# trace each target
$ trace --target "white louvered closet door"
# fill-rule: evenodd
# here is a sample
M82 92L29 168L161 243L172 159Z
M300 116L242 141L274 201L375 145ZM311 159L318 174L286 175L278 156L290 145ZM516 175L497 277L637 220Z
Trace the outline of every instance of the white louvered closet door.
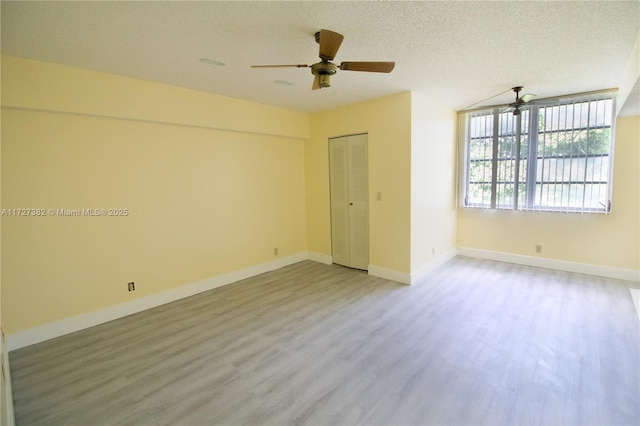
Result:
M329 143L330 151L331 209L332 237L332 254L334 263L364 270L368 269L369 257L368 177L368 157L367 134L330 139Z

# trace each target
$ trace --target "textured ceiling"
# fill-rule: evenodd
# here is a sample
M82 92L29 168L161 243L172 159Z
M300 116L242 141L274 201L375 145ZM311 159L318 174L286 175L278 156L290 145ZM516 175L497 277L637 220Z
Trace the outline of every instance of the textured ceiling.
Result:
M2 53L165 83L302 111L316 111L408 90L419 91L440 103L457 110L519 84L525 86L524 92L544 97L615 87L619 85L640 29L640 2L452 2L125 2L14 2L2 1L1 19ZM390 74L338 71L329 89L311 90L313 77L308 69L251 69L251 64L311 64L318 61L318 47L312 35L324 27L346 36L334 61L396 61L396 69ZM510 102L513 94L506 94L488 103ZM201 57L223 62L225 67L200 62ZM277 84L277 79L293 84Z

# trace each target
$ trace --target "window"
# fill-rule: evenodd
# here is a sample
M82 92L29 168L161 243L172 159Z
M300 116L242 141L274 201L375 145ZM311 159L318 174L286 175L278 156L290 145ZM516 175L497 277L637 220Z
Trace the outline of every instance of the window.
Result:
M465 146L464 205L468 207L504 209L594 213L606 213L610 211L612 141L614 100L611 92L554 100L540 101L521 109L519 116L510 111L494 108L465 113L463 117L465 125L464 138Z

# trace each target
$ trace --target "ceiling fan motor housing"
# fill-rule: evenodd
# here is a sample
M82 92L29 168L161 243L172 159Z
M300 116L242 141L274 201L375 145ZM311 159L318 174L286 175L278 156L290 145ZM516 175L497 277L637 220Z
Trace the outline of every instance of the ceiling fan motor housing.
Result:
M316 76L317 84L317 88L325 88L330 87L330 76L336 74L338 66L334 64L329 62L322 61L311 66L311 71L314 76Z
M331 75L336 74L338 66L334 64L329 62L319 62L311 66L311 73L316 76L325 75Z

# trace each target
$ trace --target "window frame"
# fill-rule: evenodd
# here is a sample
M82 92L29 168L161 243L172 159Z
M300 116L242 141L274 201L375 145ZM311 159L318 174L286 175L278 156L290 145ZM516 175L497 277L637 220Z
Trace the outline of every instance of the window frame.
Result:
M509 124L503 132L503 120L509 115L513 120L513 113L504 110L504 106L489 106L459 112L458 121L460 141L460 171L461 184L459 188L460 202L463 207L480 209L610 214L613 177L615 133L615 90L599 91L538 100L520 108L521 113L514 122L510 130L516 134L509 135ZM590 137L593 131L609 137L607 152L594 152L575 155L573 151L579 144L574 144L574 134L585 133L584 141L588 150L590 140L598 142L600 136ZM491 155L473 159L471 152L473 141L491 139ZM546 114L543 123L544 128L540 126L540 115L551 111L559 118L564 107L565 126L547 129ZM490 162L491 168L488 181L483 174L483 180L471 180L473 162ZM488 134L480 134L475 127L472 135L471 122L474 117L490 117L492 131ZM470 200L470 185L480 185L489 186L490 199L486 197L484 188L480 200ZM499 156L501 139L506 140L511 136L517 141L520 135L519 143L511 142L516 148L502 158ZM540 136L552 138L556 133L556 155L545 155L548 141L540 142ZM500 180L499 169L500 162L512 162L511 174L506 174L504 182ZM568 147L570 154L559 152L561 139L566 137L570 134ZM602 117L597 116L592 124L591 107L602 105ZM585 105L587 109L585 124L581 121L575 122L575 114L579 111L581 120ZM600 206L594 207L594 187L598 196L604 184L604 196L595 200ZM581 168L584 175L582 180L573 179L574 173ZM543 176L545 166L555 170L554 175ZM581 189L583 194L571 200L571 191ZM504 198L509 186L513 195L503 203L499 197ZM560 201L556 200L558 185L560 186ZM567 120L569 109L572 115L570 125ZM596 179L596 158L600 158ZM482 131L486 132L489 126L485 121ZM550 203L548 198L553 186L553 196ZM587 179L587 171L591 169L591 179ZM498 185L503 185L502 192L498 191ZM541 146L543 150L542 155L537 152ZM541 201L546 191L546 202ZM564 187L568 190L565 199ZM564 176L568 169L568 179ZM574 165L575 158L580 161ZM562 174L558 176L559 167ZM590 197L586 197L588 190Z

